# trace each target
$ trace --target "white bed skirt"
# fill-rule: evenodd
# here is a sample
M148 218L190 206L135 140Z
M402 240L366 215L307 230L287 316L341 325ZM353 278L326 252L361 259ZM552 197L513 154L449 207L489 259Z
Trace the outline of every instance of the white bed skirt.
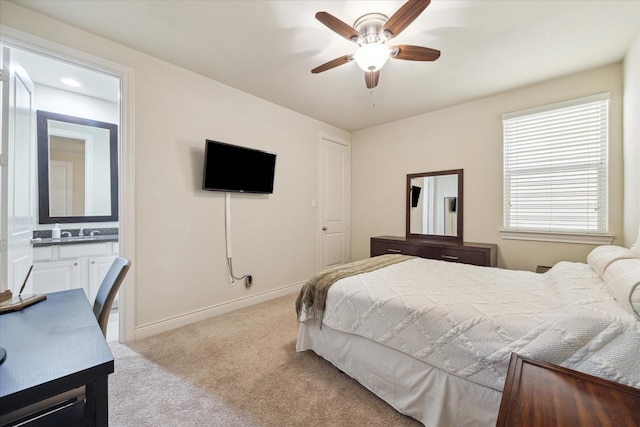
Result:
M340 332L325 325L321 328L312 319L300 324L296 347L297 351L312 350L360 383L400 412L418 420L428 427L495 426L502 393L491 388L459 378L415 358L357 335Z

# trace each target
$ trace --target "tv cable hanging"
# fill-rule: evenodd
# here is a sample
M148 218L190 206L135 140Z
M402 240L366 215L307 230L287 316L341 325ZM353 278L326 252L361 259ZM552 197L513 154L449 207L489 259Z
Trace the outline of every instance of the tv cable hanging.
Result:
M233 272L232 259L231 232L231 195L228 191L225 194L225 225L226 247L227 262L230 281L231 285L235 284L235 280L245 280L245 286L249 289L252 285L252 274L246 274L240 277L236 277Z

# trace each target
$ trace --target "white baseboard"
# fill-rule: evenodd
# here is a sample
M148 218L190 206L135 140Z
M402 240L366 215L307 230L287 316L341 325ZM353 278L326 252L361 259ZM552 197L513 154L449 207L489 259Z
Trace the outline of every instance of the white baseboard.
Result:
M185 314L136 327L134 331L134 340L138 340L203 320L217 316L283 296L297 292L301 289L303 282L286 286L276 289L253 295L228 302L212 306Z

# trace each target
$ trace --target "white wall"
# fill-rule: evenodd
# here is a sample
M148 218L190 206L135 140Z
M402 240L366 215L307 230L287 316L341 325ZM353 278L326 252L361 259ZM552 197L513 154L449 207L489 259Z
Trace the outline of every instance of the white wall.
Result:
M135 211L135 237L135 253L132 257L135 268L135 324L137 337L179 325L182 319L197 320L221 306L300 284L313 274L316 268L316 209L312 208L310 201L317 198L317 145L320 132L348 142L350 134L149 56L26 10L4 0L0 5L0 23L131 68L135 73L134 91ZM226 262L224 227L224 193L202 192L201 187L204 142L206 138L277 152L275 187L273 195L232 195L232 225L234 269L237 276L249 272L254 276L253 287L247 291L242 284L229 288Z
M635 38L624 60L624 184L624 245L629 246L636 241L637 235L640 231L640 31Z
M554 265L558 260L584 261L592 245L502 240L499 233L502 225L502 114L560 101L603 92L611 91L610 114L610 232L615 235L617 244L622 242L622 64L613 64L422 115L352 133L352 260L369 256L370 237L380 235L405 235L405 192L406 174L413 173L464 168L464 240L471 242L498 243L498 265L505 268L535 270L536 265Z

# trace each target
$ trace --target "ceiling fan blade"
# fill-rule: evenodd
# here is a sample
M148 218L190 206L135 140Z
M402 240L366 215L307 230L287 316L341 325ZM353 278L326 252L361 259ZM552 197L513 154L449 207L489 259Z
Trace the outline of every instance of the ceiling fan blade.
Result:
M393 46L391 56L396 59L408 60L417 61L433 61L437 60L440 56L440 51L433 49L424 47L408 45Z
M360 34L352 27L330 14L324 11L322 12L317 12L315 16L317 20L318 20L330 29L345 38L351 41L354 41L360 38Z
M379 69L378 71L366 72L365 73L365 77L366 85L368 89L372 89L376 87L378 84L380 73Z
M389 38L395 37L399 34L423 12L430 3L431 0L409 0L393 14L383 26L382 31L390 34Z
M347 55L337 58L319 66L310 71L315 74L326 71L349 62L353 59L353 55Z

